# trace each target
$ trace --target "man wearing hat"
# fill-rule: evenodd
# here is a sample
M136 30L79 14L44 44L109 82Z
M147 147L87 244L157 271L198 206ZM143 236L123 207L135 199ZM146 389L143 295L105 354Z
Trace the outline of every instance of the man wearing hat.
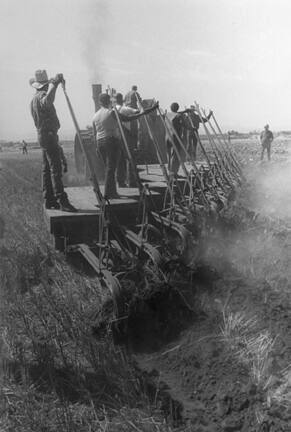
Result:
M271 144L273 140L274 139L273 134L269 129L269 125L268 124L264 126L264 131L261 132L260 136L261 146L262 144L261 160L263 160L265 150L267 150L268 159L270 162L271 158Z
M58 85L64 81L63 74L57 74L54 79L49 79L45 70L36 70L35 77L30 80L30 85L36 89L36 93L31 102L31 112L37 131L39 144L42 150L43 158L43 192L46 209L58 209L68 212L75 212L77 211L69 201L67 195L64 190L62 179L62 165L58 141L58 132L60 125L54 105L55 96Z

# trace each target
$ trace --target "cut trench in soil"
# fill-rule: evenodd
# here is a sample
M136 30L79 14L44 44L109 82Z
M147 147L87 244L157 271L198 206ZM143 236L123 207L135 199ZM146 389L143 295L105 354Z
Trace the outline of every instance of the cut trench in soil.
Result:
M112 314L113 303L111 299L104 304L98 315L92 331L98 339L110 328L115 343L125 345L136 360L139 355L154 356L166 346L171 343L175 344L183 332L196 323L204 321L207 317L206 313L200 308L200 304L197 300L201 291L206 292L212 291L214 281L220 277L211 267L200 265L194 270L188 269L188 274L183 276L184 282L179 274L172 275L171 285L167 284L154 285L139 295L132 295L129 289L129 301L127 305L127 314L126 319L110 323L110 318ZM148 371L140 362L135 360L135 365L137 377L145 394L147 394L151 405L156 406L163 414L169 423L175 427L185 424L184 414L194 409L194 401L187 400L179 393L177 398L170 386L159 377L159 372L152 370ZM188 276L187 281L184 280Z
M94 335L99 339L109 328L112 332L115 343L127 346L131 352L156 352L166 344L178 338L180 333L198 320L205 318L205 314L197 304L197 293L202 290L207 291L212 289L213 281L220 276L212 268L200 265L194 270L176 263L171 263L171 273L168 279L169 283L151 283L144 289L137 290L132 281L125 281L123 290L125 310L124 316L117 320L113 320L113 302L110 297L97 313L92 327Z

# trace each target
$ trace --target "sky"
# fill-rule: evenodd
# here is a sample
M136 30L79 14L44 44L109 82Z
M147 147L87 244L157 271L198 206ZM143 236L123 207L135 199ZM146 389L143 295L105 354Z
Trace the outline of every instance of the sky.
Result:
M158 99L162 108L167 108L175 100L183 108L196 101L207 110L212 109L224 130L234 129L242 131L259 130L268 122L273 130L291 129L291 0L51 0L44 2L37 0L0 0L0 139L13 140L33 140L37 137L28 106L35 91L28 84L36 69L46 69L51 78L57 73L64 73L68 93L80 127L84 128L91 123L94 110L91 89L91 83L101 83L104 89L108 85L124 93L135 83L142 97ZM74 134L73 125L64 96L60 87L57 93L55 104L61 124L60 138L71 138Z

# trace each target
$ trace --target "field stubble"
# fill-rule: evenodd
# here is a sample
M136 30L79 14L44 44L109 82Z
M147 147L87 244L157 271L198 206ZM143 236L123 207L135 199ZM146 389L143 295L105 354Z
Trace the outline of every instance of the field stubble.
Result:
M205 242L199 264L202 269L213 269L214 278L197 271L195 282L195 298L189 300L199 314L175 340L151 352L132 355L123 347L114 345L110 331L97 340L92 333L92 323L97 305L106 302L106 294L100 288L97 278L68 266L64 258L53 251L42 216L39 182L40 163L39 152L34 152L27 158L17 155L3 156L0 171L0 193L1 215L5 223L5 237L0 241L1 311L1 356L2 360L1 431L54 431L125 430L152 431L178 429L185 431L287 431L290 420L290 378L291 326L289 250L291 244L288 195L288 143L279 141L274 145L276 162L259 165L249 160L248 176L251 186L236 200L236 213L226 214L224 223L213 228ZM258 158L258 151L252 152L252 143L237 143L237 152L243 159ZM72 157L69 153L69 165L72 177Z

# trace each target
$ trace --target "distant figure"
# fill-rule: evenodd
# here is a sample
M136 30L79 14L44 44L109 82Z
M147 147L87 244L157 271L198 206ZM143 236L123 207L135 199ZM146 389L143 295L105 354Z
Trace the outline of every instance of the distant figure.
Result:
M120 197L117 192L115 176L121 149L121 138L118 123L116 116L116 112L112 109L110 96L106 93L102 93L99 97L99 102L101 107L95 114L93 118L93 129L96 136L98 150L102 155L105 165L105 182L104 197L107 199L112 199ZM119 113L119 119L123 122L133 121L145 114L147 114L155 110L159 106L157 104L141 113L129 116Z
M27 148L27 144L24 139L22 142L22 154L26 154L27 156L28 152Z
M46 209L58 209L68 212L78 212L69 201L62 182L62 165L58 141L58 132L60 125L54 105L55 96L58 85L64 81L63 74L57 74L54 79L48 79L46 70L36 70L35 77L30 80L30 85L36 89L36 93L31 102L31 112L38 134L38 141L42 150L43 162L43 192Z
M231 134L228 130L228 143L230 146L231 142Z
M274 139L273 134L269 129L269 125L268 124L264 126L264 131L261 132L260 137L260 141L262 146L261 159L263 161L265 149L266 151L267 149L267 154L269 162L271 159L271 144L273 140Z
M124 186L133 187L137 187L136 181L132 167L127 155L122 153L118 164L117 175L117 181L121 187L120 183L126 183ZM134 163L136 163L135 158L138 142L138 132L134 125L135 121L130 122L125 122L123 123L126 140ZM124 115L130 116L139 113L139 110L123 105L123 95L120 93L116 93L116 107L117 111Z
M187 145L187 150L191 157L195 160L196 160L197 153L198 133L199 127L201 122L207 122L210 118L212 114L212 111L210 111L207 117L202 117L200 120L200 116L195 112L195 108L192 104L188 113L187 130L188 128ZM190 123L190 128L189 126Z

